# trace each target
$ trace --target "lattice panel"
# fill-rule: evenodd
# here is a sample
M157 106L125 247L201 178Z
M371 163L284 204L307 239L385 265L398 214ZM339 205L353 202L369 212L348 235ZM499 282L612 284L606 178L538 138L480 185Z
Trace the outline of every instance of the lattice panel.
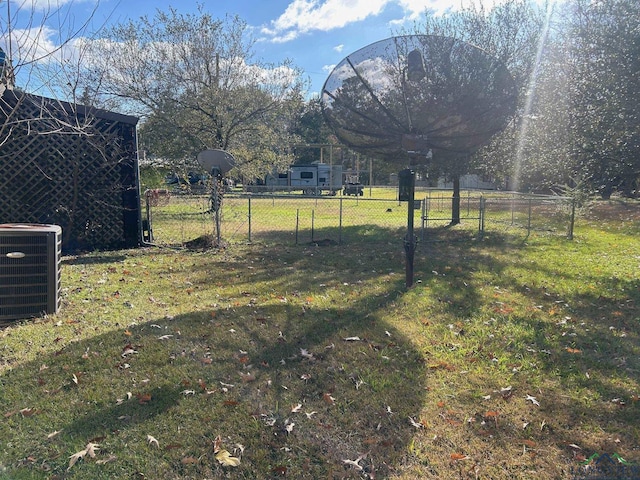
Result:
M9 222L57 224L63 227L63 246L66 250L137 246L139 239L139 192L135 146L135 118L82 107L75 109L69 104L29 95L15 95L5 92L0 103L0 164L3 174L0 179L0 222Z

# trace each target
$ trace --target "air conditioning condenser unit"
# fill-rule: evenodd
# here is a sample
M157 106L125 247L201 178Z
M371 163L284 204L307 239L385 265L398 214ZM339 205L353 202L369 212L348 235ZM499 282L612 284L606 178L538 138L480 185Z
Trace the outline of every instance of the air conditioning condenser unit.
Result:
M29 224L0 224L0 321L22 319L56 313L60 305L60 282L62 239L62 228L57 225Z

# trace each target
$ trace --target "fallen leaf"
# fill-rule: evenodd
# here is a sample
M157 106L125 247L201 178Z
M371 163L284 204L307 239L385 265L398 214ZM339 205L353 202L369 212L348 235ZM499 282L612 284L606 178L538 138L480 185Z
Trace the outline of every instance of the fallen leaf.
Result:
M88 443L86 446L86 452L91 458L95 458L96 454L96 450L100 449L99 448L99 445L94 443Z
M308 350L304 349L301 348L300 351L301 356L309 360L313 360L315 359L312 353L309 353Z
M469 458L469 457L463 454L459 453L452 453L451 456L451 460L456 461L465 460Z
M198 459L194 457L190 456L186 456L188 457L184 457L181 459L181 463L185 465L190 464L194 464L198 463Z
M347 337L343 339L344 341L351 342L361 341L361 339L357 336L353 336L351 337Z
M150 445L155 445L157 449L158 447L159 449L159 444L158 440L151 435L147 435L147 439Z
M424 424L417 422L411 417L409 417L409 420L412 426L419 429L424 428Z
M359 463L362 459L366 457L366 455L362 455L355 460L345 459L342 460L343 463L349 465L353 467L358 471L362 471L364 469Z
M214 454L219 452L221 450L221 446L222 442L221 436L217 436L215 440L214 441Z
M275 475L284 476L285 476L287 472L287 467L285 466L277 466L273 468L272 467L272 471Z
M443 369L449 371L454 371L455 367L454 366L443 361L439 361L439 362L432 364L428 365L430 369Z
M86 449L81 451L77 452L69 457L70 460L69 463L67 470L71 469L77 462L80 459L84 458L84 457L87 453Z
M229 466L236 467L240 465L240 459L236 457L231 456L231 454L226 450L222 449L217 453L215 455L216 460L223 466Z
M298 404L291 408L291 413L298 413L302 408L302 404L298 403Z
M125 358L130 355L131 355L139 353L134 349L129 346L124 348L122 353L120 357Z
M91 442L86 445L84 449L74 454L69 457L70 461L67 470L71 469L77 462L78 460L82 459L87 455L92 458L95 458L96 452L99 448L98 444L92 443Z
M331 405L333 405L335 402L335 398L333 397L328 393L324 393L323 396L323 400L327 403Z
M528 394L527 395L525 399L528 401L531 401L534 405L539 406L540 406L540 404L535 397L532 396Z

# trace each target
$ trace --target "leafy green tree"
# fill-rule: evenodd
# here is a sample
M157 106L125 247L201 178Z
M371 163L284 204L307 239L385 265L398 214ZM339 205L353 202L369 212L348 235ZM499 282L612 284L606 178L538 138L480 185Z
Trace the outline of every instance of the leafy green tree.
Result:
M570 10L569 25L574 47L572 81L573 137L575 141L575 154L580 173L588 180L590 185L606 199L617 190L627 196L637 196L640 170L640 76L640 4L635 0L612 0L602 1L572 0L569 4Z
M519 93L519 112L523 111L529 79L536 55L536 49L545 17L537 4L529 0L509 0L487 11L481 4L476 4L458 11L439 16L427 12L423 22L416 24L413 31L404 33L436 35L454 38L481 48L497 58L502 64L506 65L514 80ZM513 169L520 119L517 118L506 127L504 132L496 136L490 145L474 155L463 154L453 155L447 152L434 152L429 169L431 177L444 176L452 180L454 185L453 223L458 223L459 180L462 175L476 171L493 174L498 177L507 178Z
M306 164L320 160L320 147L317 145L331 144L338 145L338 141L330 128L326 122L322 112L321 102L319 97L313 97L302 104L296 120L294 130L299 140L299 146L296 147L295 155L297 163ZM312 145L312 147L304 147L304 145Z
M157 11L153 17L144 16L137 20L118 25L106 31L102 41L93 43L96 61L88 67L86 89L94 88L104 104L116 104L142 118L141 138L149 156L177 164L195 160L197 153L205 149L223 149L232 153L238 162L238 174L250 178L277 164L289 164L291 160L289 148L296 116L303 102L304 83L300 71L288 61L278 64L267 64L253 59L253 44L246 23L237 17L228 17L223 20L214 18L200 7L197 13L184 15L171 8L168 12Z

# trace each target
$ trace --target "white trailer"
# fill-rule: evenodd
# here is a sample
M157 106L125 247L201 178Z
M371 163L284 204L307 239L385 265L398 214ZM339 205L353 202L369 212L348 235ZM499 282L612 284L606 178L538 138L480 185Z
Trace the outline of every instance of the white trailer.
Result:
M291 165L286 173L268 175L265 180L265 184L266 190L271 191L275 189L302 190L303 194L308 195L320 195L326 190L330 195L334 195L342 189L342 165L330 165L322 163L317 164L301 165Z

